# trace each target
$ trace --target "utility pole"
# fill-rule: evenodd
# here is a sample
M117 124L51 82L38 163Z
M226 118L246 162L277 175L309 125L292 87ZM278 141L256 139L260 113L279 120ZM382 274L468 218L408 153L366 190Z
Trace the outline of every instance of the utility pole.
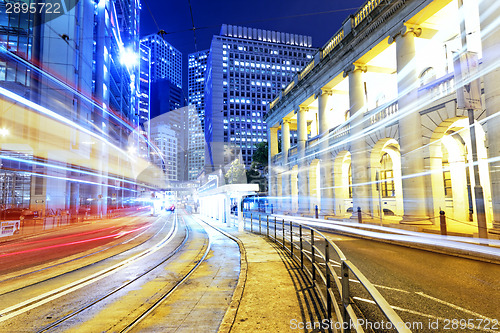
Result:
M459 10L462 14L460 18L460 31L461 35L462 51L455 63L458 70L460 81L461 86L457 89L457 107L467 109L469 122L471 145L471 151L475 184L474 185L474 191L476 207L476 213L478 228L478 233L480 238L488 238L485 209L484 196L483 188L480 182L479 168L477 152L477 146L474 111L481 110L480 82L478 78L471 78L477 69L477 58L467 52L467 44L465 18L465 10L463 4L463 0L458 0ZM471 82L465 83L466 80Z
M377 169L376 174L376 189L378 193L379 211L380 224L382 227L383 223L383 211L381 197L381 185L379 182L379 172Z

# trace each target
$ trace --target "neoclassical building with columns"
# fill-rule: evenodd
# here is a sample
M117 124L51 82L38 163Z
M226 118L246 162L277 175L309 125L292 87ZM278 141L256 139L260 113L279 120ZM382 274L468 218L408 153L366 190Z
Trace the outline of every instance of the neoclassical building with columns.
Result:
M363 212L375 218L388 216L403 221L435 220L443 210L451 223L485 224L490 231L500 227L500 62L500 0L369 0L353 15L347 18L340 29L269 106L267 117L269 148L269 195L279 211L295 214L311 214L317 205L322 215L349 217L359 206ZM477 221L476 205L484 205L485 217ZM290 134L297 131L298 145L290 146ZM482 200L477 188L482 188Z

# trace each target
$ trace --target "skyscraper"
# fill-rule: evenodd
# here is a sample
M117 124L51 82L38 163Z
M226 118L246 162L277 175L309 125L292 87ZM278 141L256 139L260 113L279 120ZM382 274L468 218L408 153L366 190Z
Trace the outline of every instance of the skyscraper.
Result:
M150 48L151 50L151 81L156 82L161 79L168 79L176 86L182 89L182 53L168 43L158 34L153 34L141 38L141 43Z
M188 55L188 104L195 106L188 118L189 123L188 126L189 133L188 150L188 179L193 181L204 168L205 162L205 140L204 133L205 99L204 93L205 87L205 75L209 50L199 51Z
M80 126L106 134L117 147L124 148L129 146L129 129L113 117L117 115L135 128L139 124L138 109L139 65L138 61L139 45L139 2L134 0L93 0L66 2L65 15L51 15L47 13L5 13L5 1L0 4L0 11L4 10L0 18L0 44L6 48L0 50L0 85L36 104L43 106L62 117L76 121ZM83 153L76 140L72 151L82 153L80 162L85 157L99 161L92 166L96 171L96 186L68 182L64 178L44 177L50 173L50 159L36 171L40 176L24 177L36 191L31 191L27 185L20 195L23 199L15 205L36 210L54 209L68 207L77 212L79 205L91 203L94 212L106 212L107 199L124 197L124 189L118 196L116 188L107 187L108 154L100 151L97 144ZM3 186L22 173L15 174L12 170L1 170ZM39 151L22 152L16 147L11 154L21 154L27 158L44 154ZM54 154L51 158L71 165L75 165L75 160L67 160L67 156ZM14 192L0 195L0 201L10 206L5 200ZM34 64L41 72L24 62L21 58ZM68 171L66 176L77 174L78 170Z
M150 97L151 91L150 72L151 56L150 49L142 43L140 46L140 71L139 94L139 125L141 132L141 134L149 138L151 134L149 126L150 114ZM147 156L147 150L145 153Z
M187 143L188 139L187 130L187 119L188 109L183 107L185 104L182 88L182 54L176 49L168 43L159 34L153 34L141 38L141 44L151 49L151 61L150 84L151 88L150 101L150 118L151 138L153 142L162 142L167 132L169 137L174 136L178 146L175 161L171 159L172 154L164 154L165 164L157 166L162 167L168 179L173 180L185 181L187 178ZM172 176L172 163L175 163L175 180ZM153 131L153 127L161 126L158 130ZM164 130L168 124L169 130Z
M161 146L168 150L163 152L163 161L160 159L155 159L157 166L163 169L168 180L186 181L188 176L187 160L188 152L188 133L187 129L188 119L188 115L193 113L194 106L188 106L167 112L151 119L149 125L151 129L151 141L158 144L162 142L168 137L167 143L175 139L176 146L175 151L175 160L172 156L173 151L171 146L165 144ZM171 175L174 168L176 172L175 178Z
M141 38L141 44L151 49L151 63L150 80L151 84L150 115L150 119L165 113L179 108L185 105L183 97L182 86L182 53L169 44L158 34L153 34Z
M263 119L267 105L311 59L316 50L312 46L312 37L237 26L223 25L220 34L213 37L207 64L205 98L205 138L207 142L205 156L205 167L210 172L226 164L241 154L243 162L248 168L257 143L266 141L266 125Z

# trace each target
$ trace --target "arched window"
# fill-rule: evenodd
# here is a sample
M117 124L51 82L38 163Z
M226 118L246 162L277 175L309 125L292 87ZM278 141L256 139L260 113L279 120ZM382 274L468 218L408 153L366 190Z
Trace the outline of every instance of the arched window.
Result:
M423 86L435 80L436 80L436 75L435 71L433 67L428 67L419 75L420 86Z
M386 102L386 96L384 92L382 92L378 94L376 98L376 107L378 107L382 105Z
M395 191L393 165L392 160L387 152L382 155L380 162L381 164L380 181L381 179L381 196L385 198L395 197Z
M450 166L448 158L448 152L446 148L447 147L442 146L443 155L442 160L443 176L443 180L445 197L448 198L452 198L452 183L451 179Z

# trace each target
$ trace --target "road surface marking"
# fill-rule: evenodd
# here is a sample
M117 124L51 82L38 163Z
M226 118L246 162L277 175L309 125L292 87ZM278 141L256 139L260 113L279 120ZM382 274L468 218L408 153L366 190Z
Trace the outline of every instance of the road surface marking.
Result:
M124 261L86 277L56 289L4 309L0 311L0 323L56 299L102 279L134 263L138 260L148 256L156 252L168 244L173 238L168 239L174 232L176 223L173 223L171 229L163 239L153 247L138 254Z
M405 312L416 315L432 319L435 319L443 321L446 320L450 320L450 319L423 313L416 311L403 308L397 306L389 305L395 310ZM376 305L376 304L373 300L357 297L353 297L353 299ZM496 330L492 330L479 327L473 327L482 331L491 332L499 332Z
M493 319L487 317L480 314L448 302L439 299L425 294L426 293L420 292L414 292L419 295L433 300L442 304L446 305L450 307L480 318L492 321Z

